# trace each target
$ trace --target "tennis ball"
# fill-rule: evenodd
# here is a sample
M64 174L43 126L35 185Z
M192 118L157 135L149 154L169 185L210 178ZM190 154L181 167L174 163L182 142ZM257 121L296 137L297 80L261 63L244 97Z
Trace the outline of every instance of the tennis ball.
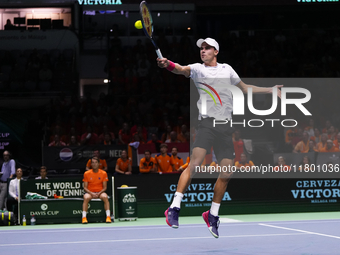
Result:
M122 188L128 187L128 185L121 185Z
M135 27L138 29L142 29L143 27L141 20L137 20L135 23Z

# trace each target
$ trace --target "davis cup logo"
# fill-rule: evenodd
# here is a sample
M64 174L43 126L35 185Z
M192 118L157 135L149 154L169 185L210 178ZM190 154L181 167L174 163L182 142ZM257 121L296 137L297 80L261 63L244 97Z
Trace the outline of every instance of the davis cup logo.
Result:
M59 155L61 160L64 161L70 161L72 159L73 155L73 153L71 149L67 148L63 148L60 152L60 154Z
M48 205L46 204L42 204L41 207L41 209L45 211L46 210L48 209Z

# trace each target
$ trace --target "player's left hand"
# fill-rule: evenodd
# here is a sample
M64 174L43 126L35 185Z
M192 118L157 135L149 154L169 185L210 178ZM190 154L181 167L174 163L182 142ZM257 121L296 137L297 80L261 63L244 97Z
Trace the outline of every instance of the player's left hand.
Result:
M272 88L271 94L275 88L276 90L277 88L277 95L281 100L281 92L280 88L284 86L285 85L276 85L273 87Z

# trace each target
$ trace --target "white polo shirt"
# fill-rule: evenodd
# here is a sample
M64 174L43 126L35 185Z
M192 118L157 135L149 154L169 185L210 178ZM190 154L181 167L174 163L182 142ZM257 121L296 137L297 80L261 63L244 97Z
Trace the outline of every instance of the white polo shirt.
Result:
M192 69L189 77L193 80L198 91L200 95L200 98L197 103L197 106L199 110L199 121L203 116L203 118L212 117L216 119L231 119L233 108L233 97L231 92L228 87L237 85L241 80L238 75L235 71L230 65L217 63L217 66L212 67L203 65L205 64L196 63L188 66Z

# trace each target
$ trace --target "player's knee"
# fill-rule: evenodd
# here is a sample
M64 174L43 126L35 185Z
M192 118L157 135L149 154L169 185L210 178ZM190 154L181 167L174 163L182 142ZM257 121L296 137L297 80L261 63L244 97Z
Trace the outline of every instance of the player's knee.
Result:
M102 193L100 196L101 199L104 200L108 199L108 197L106 193Z
M192 160L194 161L190 162L190 172L193 173L197 171L198 168L199 170L200 166L200 161L198 160Z
M92 198L92 196L88 194L84 194L83 198L84 198L85 201L90 201Z
M228 172L222 172L219 174L219 179L220 177L221 181L228 183L229 182L231 178L233 173L231 172L232 173Z

